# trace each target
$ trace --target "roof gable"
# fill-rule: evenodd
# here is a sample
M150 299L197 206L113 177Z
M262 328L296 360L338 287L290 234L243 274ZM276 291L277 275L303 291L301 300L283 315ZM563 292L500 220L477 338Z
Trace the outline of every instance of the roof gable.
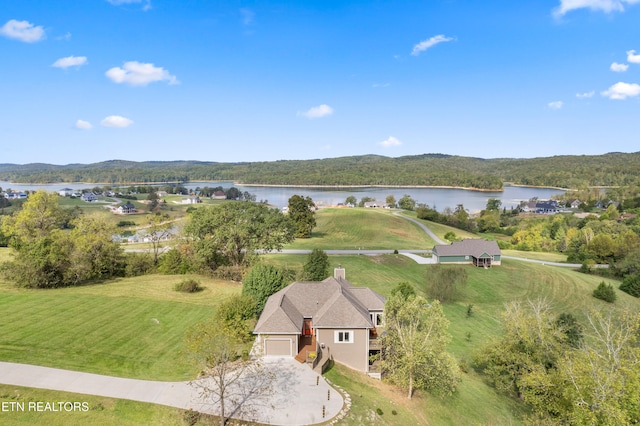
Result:
M295 282L269 297L253 333L301 333L304 318L312 318L314 326L322 328L369 328L373 327L368 311L381 311L384 307L384 297L367 288L357 288L345 280L331 277L319 282Z

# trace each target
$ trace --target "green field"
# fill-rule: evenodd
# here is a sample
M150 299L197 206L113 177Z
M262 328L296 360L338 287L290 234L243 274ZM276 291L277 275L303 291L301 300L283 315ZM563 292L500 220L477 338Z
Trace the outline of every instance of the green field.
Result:
M312 233L312 238L306 239L298 239L293 243L284 247L288 249L311 249L315 248L330 249L425 249L432 248L435 242L415 224L393 215L390 211L364 208L348 209L327 208L319 210L316 215L317 226Z
M25 412L10 411L10 405L6 406L8 411L0 412L0 425L28 425L45 424L49 426L86 425L111 425L134 426L143 424L148 425L162 425L173 426L185 425L183 418L183 410L166 406L95 396L14 386L0 384L0 405L3 401L9 404L22 402L25 406ZM40 412L27 410L29 401L42 402L55 402L59 401L87 403L89 408L87 412L78 411L72 412L59 411L55 412Z
M206 288L203 292L192 294L177 293L171 288L185 276L150 275L73 288L50 290L18 289L0 280L0 360L20 362L119 376L160 380L188 380L194 373L181 354L186 330L193 324L211 316L220 301L241 291L238 284L197 277ZM503 260L503 264L489 269L466 267L469 279L456 302L445 304L444 311L451 324L449 330L452 337L449 350L461 363L466 364L487 339L500 333L500 315L505 303L515 300L546 298L557 313L570 312L581 320L590 309L610 309L612 305L593 298L591 293L603 278L584 274L568 269L513 260ZM521 403L498 393L470 368L464 373L455 396L442 398L420 392L409 402L403 391L340 366L334 366L327 374L328 379L347 389L354 404L344 423L352 425L369 424L520 424L526 411ZM298 240L293 246L300 248L322 247L349 248L348 244L359 240L365 248L393 248L396 244L407 241L425 248L433 245L416 226L386 213L359 209L327 209L318 214L318 231L310 240ZM345 267L347 279L357 286L366 286L386 296L397 283L407 280L423 295L427 291L426 272L430 265L419 265L403 255L353 256L328 256L332 268L340 264ZM106 410L105 422L124 424L140 421L151 424L174 424L178 411L152 405L110 400L110 406L123 408ZM270 254L262 257L262 261L301 270L307 256ZM640 308L640 301L616 289L618 299L613 307ZM427 223L439 236L453 228ZM544 260L560 260L557 255L526 253ZM1 386L0 399L8 398L14 387ZM0 249L0 262L10 257L9 249ZM46 399L64 399L63 393L52 392ZM33 399L38 399L37 390L24 390ZM471 304L473 315L467 317L467 306ZM617 289L618 282L604 279ZM157 420L167 415L167 423ZM461 231L454 230L458 236L466 236ZM381 408L383 415L376 414L376 408ZM95 417L96 424L104 417ZM34 418L35 423L46 419Z
M174 292L173 285L186 277L152 275L118 280L108 283L53 290L33 290L17 289L6 283L0 284L0 360L25 363L125 377L159 380L190 380L195 372L180 353L184 347L185 331L194 324L212 316L215 305L240 291L240 285L198 277L206 290L193 294Z

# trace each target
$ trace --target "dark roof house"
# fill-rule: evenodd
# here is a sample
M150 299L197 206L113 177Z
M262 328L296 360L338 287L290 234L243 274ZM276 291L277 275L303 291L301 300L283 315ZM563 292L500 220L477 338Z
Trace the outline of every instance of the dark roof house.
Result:
M449 245L436 245L433 249L433 256L436 260L436 263L463 264L472 264L476 266L487 267L501 264L501 251L496 241L490 241L482 239L466 239L461 241L455 241Z

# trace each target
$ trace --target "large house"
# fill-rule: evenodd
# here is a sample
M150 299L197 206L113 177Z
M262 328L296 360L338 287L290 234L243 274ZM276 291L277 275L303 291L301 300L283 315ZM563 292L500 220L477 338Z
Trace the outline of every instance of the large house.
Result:
M436 262L442 264L471 264L481 267L488 267L501 264L501 251L496 241L490 241L482 239L465 239L461 241L455 241L449 245L437 245L433 247L432 255Z
M368 288L362 287L355 287L345 279L345 269L339 267L335 269L334 276L319 282L295 282L269 297L254 330L263 355L293 357L302 362L312 360L313 366L321 370L326 361L331 358L338 362L356 370L378 377L379 373L370 363L370 355L379 354L381 348L377 338L383 324L384 297Z

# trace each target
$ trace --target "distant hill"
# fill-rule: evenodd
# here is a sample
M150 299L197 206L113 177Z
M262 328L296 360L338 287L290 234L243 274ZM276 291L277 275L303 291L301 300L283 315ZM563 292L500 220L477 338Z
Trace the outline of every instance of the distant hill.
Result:
M23 165L9 164L0 164L0 180L25 183L81 182L111 184L229 180L244 184L345 186L352 185L428 186L452 186L483 189L501 189L504 182L526 185L578 188L594 186L640 185L640 153L616 153L599 155L559 156L524 159L503 158L487 159L438 154L426 154L393 158L376 155L369 155L307 160L285 160L266 162L223 163L198 161L160 161L140 162L113 160L90 164L57 165L36 163Z

